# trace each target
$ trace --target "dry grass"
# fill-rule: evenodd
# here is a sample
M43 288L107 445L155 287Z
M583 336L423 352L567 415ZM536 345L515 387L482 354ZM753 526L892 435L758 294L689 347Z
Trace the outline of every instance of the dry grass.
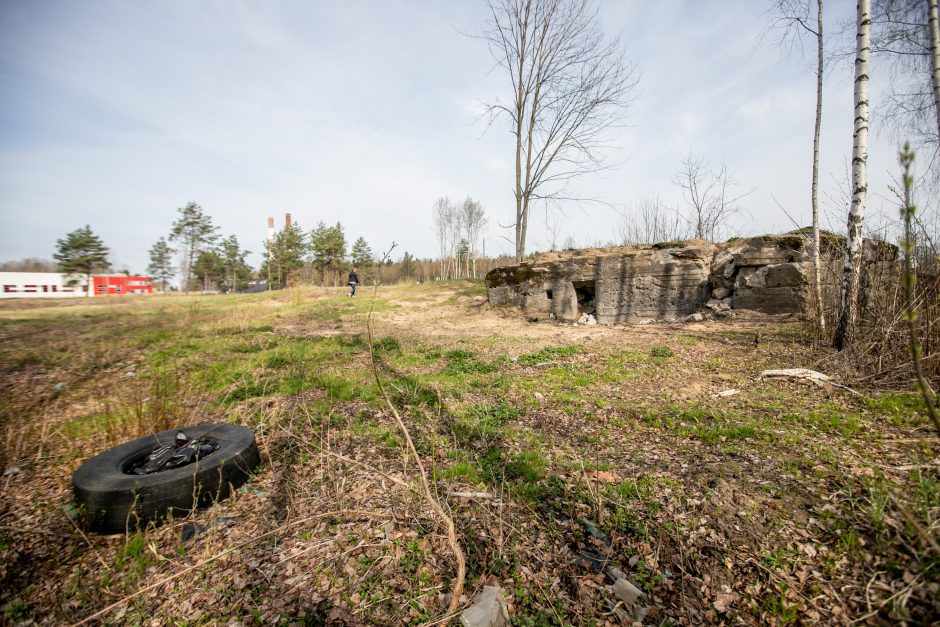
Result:
M376 307L375 351L380 375L412 436L434 494L452 519L468 564L464 606L487 581L503 586L514 625L618 623L601 565L617 565L646 595L648 624L926 622L937 615L940 559L935 550L940 514L938 446L914 394L863 389L863 398L798 383L753 380L762 368L824 365L831 355L806 338L801 323L759 318L738 323L597 328L535 323L485 306L479 284L451 283L382 289ZM401 432L372 379L365 322L369 301L346 299L344 289L298 288L271 295L142 299L112 304L0 308L0 411L4 476L0 485L0 621L58 624L92 617L110 623L419 624L440 618L458 569L443 530L417 483ZM69 476L83 460L123 440L160 428L207 421L233 421L254 428L264 459L257 476L231 499L189 517L128 537L83 536L70 520ZM733 388L741 393L721 398L716 393Z

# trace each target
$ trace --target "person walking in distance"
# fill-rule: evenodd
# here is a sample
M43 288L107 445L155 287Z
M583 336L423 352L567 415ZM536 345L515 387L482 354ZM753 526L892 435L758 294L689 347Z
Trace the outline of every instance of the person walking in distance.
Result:
M354 298L356 291L356 287L359 281L356 271L356 269L354 266L348 276L348 283L351 289L349 296Z

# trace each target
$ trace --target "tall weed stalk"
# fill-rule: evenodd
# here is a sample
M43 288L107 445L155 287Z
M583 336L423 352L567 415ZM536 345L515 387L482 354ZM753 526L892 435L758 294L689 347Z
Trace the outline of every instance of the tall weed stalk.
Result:
M916 321L918 313L914 308L914 290L916 282L916 276L913 270L911 259L915 250L915 241L912 235L912 224L916 209L912 199L913 178L911 170L915 156L906 142L899 156L899 160L902 168L902 179L904 194L904 201L901 211L904 228L904 236L901 245L904 255L904 268L903 281L905 298L903 316L907 323L909 335L909 350L918 388L924 400L927 412L939 436L940 434L940 419L937 415L936 406L936 395L925 379L921 361L921 350L917 338Z

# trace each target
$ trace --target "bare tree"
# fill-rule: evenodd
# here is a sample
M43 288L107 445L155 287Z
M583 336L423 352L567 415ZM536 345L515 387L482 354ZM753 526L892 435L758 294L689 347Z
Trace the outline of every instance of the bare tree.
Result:
M483 207L469 196L458 205L445 196L437 199L433 207L433 217L434 231L439 243L440 257L440 275L441 279L476 276L476 258L482 230L488 222Z
M812 35L816 42L817 62L816 69L817 83L813 151L811 194L812 214L812 248L811 253L814 272L814 297L816 312L816 324L821 333L825 328L825 319L822 302L820 259L820 239L818 189L820 138L822 107L824 64L823 9L823 0L815 0L815 30L812 26L813 0L774 0L773 11L775 15L770 27L780 33L777 40L778 45L783 48L795 41L800 41L804 35Z
M854 92L854 131L852 169L852 201L848 216L847 227L846 254L841 291L840 312L833 345L841 352L847 344L851 336L855 323L861 268L862 233L867 192L867 170L869 115L869 64L871 49L871 0L858 0Z
M600 29L597 14L590 0L488 0L491 17L483 35L498 66L506 70L513 92L512 103L497 101L489 105L491 120L503 116L509 119L515 142L515 255L517 260L524 258L529 212L532 202L560 196L565 184L580 175L606 167L607 130L621 122L638 81L638 74L634 67L624 61L620 39L606 40Z
M741 211L739 203L754 191L740 192L738 183L734 178L727 165L723 163L717 170L712 169L707 160L691 152L683 159L680 169L672 182L682 190L683 198L688 208L687 220L694 237L708 241L716 241L722 234L724 229L732 217Z
M445 265L450 256L451 250L450 245L453 217L454 219L452 204L446 196L437 199L433 206L433 219L434 231L439 243L440 259L440 277L442 280L447 278L448 267Z
M641 198L626 210L621 213L619 225L619 234L622 245L635 245L674 241L685 239L689 234L689 230L685 221L676 210L663 204L658 196L648 195Z
M467 240L469 247L467 258L467 275L476 278L476 261L479 241L481 232L487 223L485 212L481 204L468 196L463 202L460 207L460 211L462 218L461 222L465 230L465 239Z
M932 7L936 6L936 0L881 0L874 5L872 15L871 54L888 60L886 97L876 110L882 125L899 141L912 140L915 146L932 155L927 167L928 177L935 184L940 183L940 161L937 157L940 144L940 114L937 64L937 46L933 44L933 26L930 19Z
M464 231L463 218L459 205L455 203L450 205L449 209L450 215L450 230L448 234L448 243L450 254L451 278L461 278L460 269L460 263L461 251L459 250Z

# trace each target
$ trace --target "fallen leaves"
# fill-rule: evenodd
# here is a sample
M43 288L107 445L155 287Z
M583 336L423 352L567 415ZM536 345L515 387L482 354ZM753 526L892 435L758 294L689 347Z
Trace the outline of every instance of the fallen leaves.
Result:
M622 478L618 473L611 471L596 471L589 471L585 474L590 478L610 483L620 482Z

